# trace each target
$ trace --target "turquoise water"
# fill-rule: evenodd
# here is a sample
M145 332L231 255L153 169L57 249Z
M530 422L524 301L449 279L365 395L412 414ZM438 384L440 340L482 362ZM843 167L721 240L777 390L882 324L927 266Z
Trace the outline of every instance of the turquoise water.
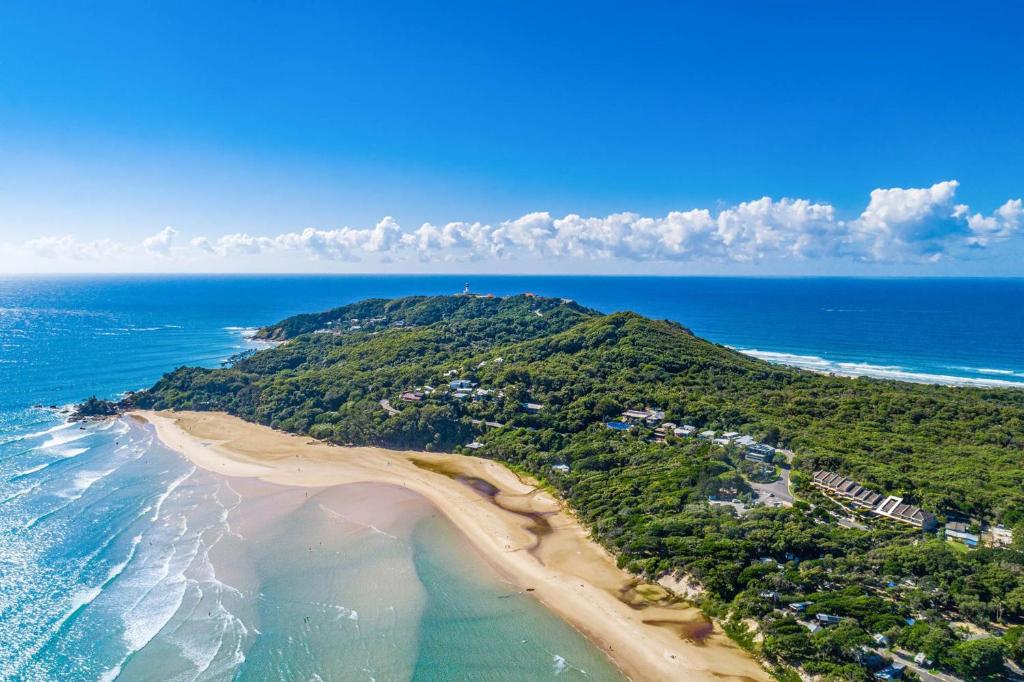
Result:
M212 366L250 345L242 332L257 319L275 319L287 312L257 292L249 299L188 291L189 287L160 282L158 297L143 295L131 284L77 280L60 284L33 281L0 287L0 638L0 680L174 679L429 680L622 679L603 654L570 626L499 578L444 518L423 499L396 488L348 486L319 490L304 490L217 476L198 469L156 441L151 428L126 419L99 424L68 424L57 411L36 404L60 406L92 393L110 396L151 383L163 372L185 362ZM315 308L329 302L306 299Z
M390 277L249 277L0 279L0 644L0 679L225 679L265 679L285 670L291 678L356 679L616 679L617 675L594 647L528 597L514 594L480 561L451 527L415 502L397 501L408 512L391 518L383 535L335 517L355 492L319 491L311 498L251 489L198 470L154 441L151 431L125 421L78 427L44 406L68 404L93 394L106 397L149 385L167 370L186 363L213 366L249 346L244 329L295 314L369 297L460 291L465 277ZM606 311L629 309L681 322L705 337L780 361L833 370L938 381L1024 385L1024 280L793 280L628 278L472 277L472 288L501 294L525 291L569 297ZM267 495L290 514L272 515ZM253 517L267 522L245 527Z

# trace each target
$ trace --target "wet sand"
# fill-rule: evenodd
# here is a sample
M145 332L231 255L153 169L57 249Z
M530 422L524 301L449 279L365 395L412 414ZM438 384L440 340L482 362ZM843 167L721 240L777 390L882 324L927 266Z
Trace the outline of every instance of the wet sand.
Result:
M162 441L205 469L230 476L255 478L284 485L318 488L346 483L375 482L402 486L426 498L452 521L486 560L511 582L529 592L598 645L626 675L636 680L770 680L759 664L706 621L698 610L679 601L660 586L640 582L618 569L612 556L589 538L585 530L551 495L528 484L499 463L474 457L398 451L367 447L339 447L274 430L219 413L169 412L141 412L132 413L152 423Z

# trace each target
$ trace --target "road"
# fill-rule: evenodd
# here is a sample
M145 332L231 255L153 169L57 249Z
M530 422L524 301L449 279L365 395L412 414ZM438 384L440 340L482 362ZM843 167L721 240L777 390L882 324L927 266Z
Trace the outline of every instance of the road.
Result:
M392 406L391 405L388 399L383 399L379 401L382 408L390 415L396 415L400 413L400 411Z
M961 678L935 670L928 669L918 665L913 660L913 656L907 652L887 649L875 649L875 652L885 657L889 657L896 661L904 664L909 670L913 670L920 678L924 682L963 682Z
M758 493L759 502L770 506L775 500L787 506L792 506L794 499L790 491L790 469L788 468L780 468L781 473L780 477L777 481L770 483L750 483L751 487Z

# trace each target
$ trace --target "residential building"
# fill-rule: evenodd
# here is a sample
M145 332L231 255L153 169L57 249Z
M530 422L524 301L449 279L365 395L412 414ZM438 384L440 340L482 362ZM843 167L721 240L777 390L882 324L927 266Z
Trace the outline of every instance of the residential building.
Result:
M569 465L563 464L556 464L551 467L556 472L564 474L569 473L570 469Z
M544 405L536 403L530 402L524 402L521 407L529 413L534 414L539 412L544 409Z
M485 445L479 442L475 441L466 445L467 448L472 450L476 450L481 448Z
M954 521L946 523L944 531L946 538L960 542L972 548L977 547L980 542L980 534L970 532L970 527L968 523L960 521Z
M423 397L422 393L416 392L403 392L400 397L401 400L407 402L417 402L422 401Z
M820 624L825 625L834 625L839 623L843 620L840 616L829 614L819 613L814 617Z
M682 425L684 426L679 426L674 429L674 435L681 437L688 437L693 435L696 431L696 427L691 425Z
M647 411L647 415L645 419L647 422L652 424L664 420L665 416L665 411L655 408L649 408Z
M654 424L664 420L665 415L664 411L656 408L647 408L643 410L629 409L624 411L621 416L626 420L636 422L644 421L650 424Z
M873 510L884 500L882 495L866 488L857 483L838 474L826 471L818 471L813 474L812 484L820 488L825 492L866 510Z
M655 442L665 442L667 436L674 433L676 425L670 422L664 422L655 429Z
M888 496L872 513L918 527L924 530L933 530L937 523L933 515L913 505L904 503L902 497Z
M771 446L762 443L758 443L747 448L745 455L746 460L758 462L771 462L775 453L775 449Z
M467 389L471 389L475 384L468 379L458 379L451 381L449 385L451 390Z

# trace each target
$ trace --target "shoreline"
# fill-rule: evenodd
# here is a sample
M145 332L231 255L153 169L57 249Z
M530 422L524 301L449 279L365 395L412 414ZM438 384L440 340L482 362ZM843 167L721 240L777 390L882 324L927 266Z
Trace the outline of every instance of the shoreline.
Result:
M999 389L1024 390L1024 380L1000 379L999 376L1011 376L1024 378L1024 374L1012 370L977 368L959 368L990 376L982 377L953 374L938 374L931 372L908 369L900 365L878 365L863 361L845 360L830 360L820 356L727 345L727 347L740 353L775 365L807 371L820 375L851 379L863 378L885 381L954 388Z
M231 477L254 478L287 486L316 487L365 482L392 484L420 494L449 519L494 569L522 590L527 591L597 645L626 675L635 680L731 680L748 682L771 679L758 663L705 619L696 608L681 603L660 586L641 582L617 568L613 556L590 539L584 528L549 493L529 485L500 463L471 456L402 451L371 447L341 447L274 430L221 413L135 411L128 414L154 425L159 440L205 470Z

